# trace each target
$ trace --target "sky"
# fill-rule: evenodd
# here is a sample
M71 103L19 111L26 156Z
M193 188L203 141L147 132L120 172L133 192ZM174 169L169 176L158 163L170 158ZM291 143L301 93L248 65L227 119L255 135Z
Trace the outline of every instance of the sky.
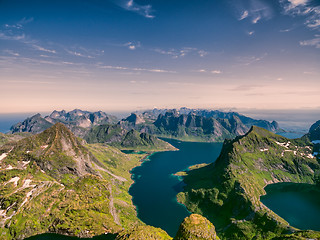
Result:
M320 109L320 0L310 0L67 0L0 0L0 113L35 112L80 108L86 110L121 111L130 111L153 108L172 108L183 107L221 109Z

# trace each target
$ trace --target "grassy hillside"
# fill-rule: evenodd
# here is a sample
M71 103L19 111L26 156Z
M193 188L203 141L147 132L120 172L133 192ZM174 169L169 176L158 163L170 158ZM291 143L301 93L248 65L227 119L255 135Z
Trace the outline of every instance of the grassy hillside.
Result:
M57 124L42 133L13 143L3 145L0 149L1 158L0 165L0 239L22 239L37 234L48 232L52 232L75 236L88 237L109 232L115 233L123 229L142 224L137 216L128 191L131 181L129 170L139 164L144 155L132 154L128 155L113 147L97 144L84 146L81 140L77 138L65 127L61 124Z
M117 124L118 125L103 125L97 126L92 128L84 138L88 143L106 143L113 146L123 150L135 150L152 152L156 151L177 150L173 146L166 142L159 139L158 138L147 133L139 133L138 131L131 129L130 131L126 130Z

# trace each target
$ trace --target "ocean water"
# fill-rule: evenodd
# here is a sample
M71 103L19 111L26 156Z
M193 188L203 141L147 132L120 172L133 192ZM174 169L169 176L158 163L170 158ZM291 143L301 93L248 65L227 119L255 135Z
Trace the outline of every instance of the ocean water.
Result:
M26 119L26 118L31 116L35 114L32 113L19 113L15 114L0 114L0 132L5 133L6 133L9 131L11 126Z

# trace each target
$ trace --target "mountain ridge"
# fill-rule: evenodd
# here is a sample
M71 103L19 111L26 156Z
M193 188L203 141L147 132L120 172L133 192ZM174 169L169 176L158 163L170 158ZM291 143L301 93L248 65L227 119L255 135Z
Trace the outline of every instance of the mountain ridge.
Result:
M184 192L178 194L178 201L186 205L190 212L201 214L208 218L215 226L219 236L223 239L261 239L270 239L288 231L295 231L288 223L262 204L259 197L265 194L264 187L269 184L280 182L289 182L315 184L316 174L320 168L320 164L312 154L312 143L307 139L303 138L295 140L285 138L259 127L253 126L246 135L238 137L233 140L225 140L221 153L216 162L204 167L189 171L184 179L187 185Z

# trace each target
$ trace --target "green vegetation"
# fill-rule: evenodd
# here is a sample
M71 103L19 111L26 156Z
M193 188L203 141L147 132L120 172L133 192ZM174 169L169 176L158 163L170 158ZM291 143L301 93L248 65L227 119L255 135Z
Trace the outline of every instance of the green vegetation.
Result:
M47 232L51 232L80 237L90 237L108 232L114 233L143 224L138 219L128 191L132 182L129 171L134 167L140 164L142 158L147 155L132 154L128 155L113 147L102 144L82 145L83 141L74 136L65 126L59 123L39 134L21 140L15 143L6 144L0 148L0 153L8 154L0 163L0 239L23 239L30 236Z
M184 239L193 240L215 240L220 238L216 236L215 228L212 223L205 218L200 215L196 214L193 214L188 217L186 217L180 226L176 236L175 236L174 240L186 240Z
M159 139L158 138L146 133L139 133L138 131L134 130L127 131L117 124L118 125L103 125L97 126L92 128L84 138L89 143L107 143L120 149L125 150L135 150L151 152L158 151L177 150L173 146L166 142Z
M141 239L163 240L172 240L172 238L164 231L162 229L149 226L138 226L132 229L126 230L125 230L119 233L117 237L116 236L116 240L128 240Z
M219 236L224 239L271 239L289 230L294 231L295 229L291 228L288 223L263 205L260 201L260 196L265 194L264 187L268 184L279 182L290 182L315 184L315 177L314 173L320 169L320 165L316 159L311 154L311 147L312 145L308 139L290 140L272 133L262 128L254 127L245 136L230 140L225 141L221 154L215 163L189 172L184 181L188 184L184 192L178 194L178 201L186 205L191 212L198 213L208 218L216 227Z

